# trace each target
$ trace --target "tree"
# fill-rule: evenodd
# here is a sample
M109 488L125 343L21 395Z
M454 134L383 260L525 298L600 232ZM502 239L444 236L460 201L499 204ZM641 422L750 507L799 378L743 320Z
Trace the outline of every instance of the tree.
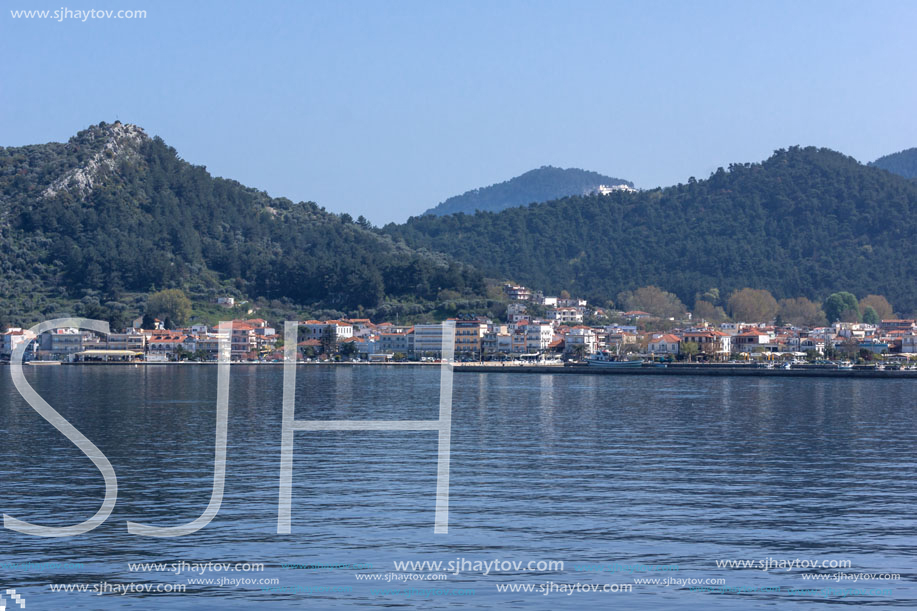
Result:
M855 322L859 320L859 311L858 302L855 296L848 292L836 292L829 296L824 305L824 309L828 322L832 324L837 321L848 322Z
M332 324L326 325L322 333L320 340L323 354L330 356L332 354L337 350L337 331L333 322Z
M384 231L415 246L448 253L495 276L507 277L555 295L562 287L597 304L625 289L634 290L633 278L674 293L684 302L694 304L697 291L703 300L723 307L732 290L745 287L766 288L777 298L803 296L822 302L834 290L850 290L859 297L880 288L897 309L907 313L917 308L917 283L899 281L915 274L917 259L902 254L900 237L917 228L917 218L903 202L917 202L917 184L863 166L851 158L823 149L793 147L757 164L735 164L727 171L687 185L600 197L571 197L534 207L514 208L495 213L413 217L406 224L386 226ZM721 288L719 301L703 296L712 286ZM834 246L828 256L819 246L830 243ZM711 258L711 252L724 252L724 256Z
M873 325L880 324L881 318L873 307L868 305L863 310L862 318L862 322Z
M181 289L167 289L150 295L147 301L145 313L164 320L169 319L174 325L181 326L185 324L190 316L191 312L191 302Z
M119 331L125 328L129 324L125 310L126 306L115 302L110 302L104 305L100 304L96 301L83 304L80 310L80 315L85 318L108 321L113 331Z
M702 319L714 323L718 323L723 321L728 317L722 307L716 306L711 302L704 300L699 300L695 302L693 316L697 319Z
M865 307L871 307L876 313L880 320L888 320L894 318L894 312L892 306L884 296L871 294L860 300L859 305L864 314L864 323L865 321Z
M749 288L733 291L727 303L727 308L733 320L749 322L771 322L778 313L778 303L769 291Z
M631 291L627 291L618 295L618 302L627 310L637 310L644 311L662 318L681 318L687 309L675 294L663 291L655 286L647 286Z
M821 307L816 303L804 297L798 298L783 299L778 302L779 309L778 314L783 321L796 326L816 327L825 325L827 321L825 314Z
M691 358L698 353L699 349L699 345L695 342L682 342L680 348L680 353L686 355L689 361L693 359Z
M846 354L850 358L855 356L859 349L859 343L857 339L852 337L848 337L835 347L841 352Z
M571 354L574 360L578 361L582 361L584 358L586 353L586 349L585 345L581 344L577 344L572 347Z
M842 312L840 319L841 322L850 323L856 323L861 321L861 317L860 313L858 309L847 309Z
M716 357L716 349L718 344L713 342L705 342L699 345L699 351L705 355L705 359L709 360Z
M351 341L352 342L345 342L342 346L340 351L341 355L348 358L352 358L354 356L358 353L358 349L355 343Z

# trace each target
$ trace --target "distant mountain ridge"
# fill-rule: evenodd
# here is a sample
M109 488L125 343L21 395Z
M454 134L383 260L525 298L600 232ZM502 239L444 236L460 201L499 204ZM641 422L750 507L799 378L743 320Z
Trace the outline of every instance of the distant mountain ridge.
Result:
M911 179L917 179L917 148L912 148L881 157L867 165L880 168L895 174Z
M917 184L828 149L792 147L779 151L764 162L733 164L703 180L688 179L688 184L605 196L576 196L526 207L466 215L416 217L401 225L388 225L384 229L409 245L447 253L493 277L505 277L553 293L564 289L599 302L640 286L654 285L677 294L689 306L697 293L716 287L722 296L744 287L767 289L778 298L805 297L821 301L834 291L847 290L859 296L883 294L902 312L917 312L917 244Z
M189 164L159 138L150 138L139 127L114 123L84 129L67 142L0 148L0 322L26 321L65 309L77 315L135 310L144 293L178 286L200 301L231 293L286 307L332 308L368 316L421 312L442 301L471 311L491 298L485 279L511 279L555 294L563 290L601 302L650 283L675 293L690 306L696 293L717 287L722 295L745 286L770 290L777 297L823 298L837 290L885 295L901 313L917 312L917 183L879 168L826 149L790 147L759 163L732 164L704 180L632 193L586 194L600 185L630 184L591 172L545 168L534 170L533 184L556 174L586 177L573 195L534 205L468 214L426 215L376 230L365 219L327 212L316 204L273 197L232 180L212 177L203 167ZM511 181L472 193L505 188Z
M497 212L509 208L548 201L574 195L585 195L595 191L600 186L625 186L633 188L633 183L622 179L605 176L599 173L575 168L564 169L551 166L543 166L504 182L468 191L460 195L451 197L433 208L428 210L423 214L438 216L458 213L473 214L477 211Z
M135 125L102 122L76 134L67 142L0 148L0 320L15 321L49 312L72 311L76 300L86 308L100 304L111 310L126 310L120 299L165 288L182 288L201 301L227 293L303 306L349 311L385 307L392 302L435 303L441 291L471 297L483 295L483 280L476 271L441 254L415 251L372 228L367 220L328 212L317 204L273 197L232 180L213 177L205 169L182 160L175 150Z

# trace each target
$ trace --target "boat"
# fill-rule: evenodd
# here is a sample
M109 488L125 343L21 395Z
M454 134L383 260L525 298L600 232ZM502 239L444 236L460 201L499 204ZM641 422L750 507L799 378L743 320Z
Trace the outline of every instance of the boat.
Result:
M60 365L63 363L59 360L55 361L49 361L29 361L25 364L33 366L51 366Z
M620 360L618 356L612 354L606 351L603 351L587 357L585 360L588 366L608 368L635 368L639 367L643 364L641 360Z
M849 361L844 361L837 364L837 368L840 370L853 370L853 363Z

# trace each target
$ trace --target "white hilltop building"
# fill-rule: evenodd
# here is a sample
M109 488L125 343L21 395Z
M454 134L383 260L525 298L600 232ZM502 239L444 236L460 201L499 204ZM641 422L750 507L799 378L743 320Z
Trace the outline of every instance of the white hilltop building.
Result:
M610 186L606 185L600 185L594 189L592 193L600 195L608 195L618 191L631 192L635 192L638 190L625 184L618 185L614 185Z

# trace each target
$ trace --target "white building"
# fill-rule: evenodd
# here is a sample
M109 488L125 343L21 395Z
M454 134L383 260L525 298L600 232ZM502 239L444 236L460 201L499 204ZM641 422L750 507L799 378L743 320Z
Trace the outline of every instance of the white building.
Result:
M504 286L504 293L511 299L525 301L532 299L532 294L531 290L523 286L508 284Z
M526 305L518 302L508 304L507 309L507 318L508 322L515 323L526 318Z
M442 325L436 324L422 324L414 326L414 354L418 356L441 356L442 352Z
M70 356L83 350L84 333L76 328L64 328L62 329L55 329L41 334L38 341L39 358L60 359L70 360Z
M110 350L126 350L144 352L146 344L146 336L133 329L125 333L111 333L105 336L105 349Z
M375 326L371 323L370 319L344 319L343 322L351 324L353 328L353 337L364 338L370 337L375 331Z
M23 329L19 328L9 328L6 332L2 334L2 344L0 344L0 355L7 359L10 358L14 350L19 346L28 340L28 337ZM34 341L31 348L33 352L35 347ZM29 349L25 350L28 354Z
M581 323L583 320L583 314L582 309L571 306L565 306L563 307L558 307L548 312L548 317L562 324L572 324Z
M545 351L553 340L554 332L552 325L544 323L531 323L525 327L526 349L527 353L536 353Z
M333 320L324 321L310 320L301 323L301 327L305 330L306 335L306 339L322 340L328 333L334 333L334 341L339 342L354 336L354 327L349 323L343 321Z
M583 346L583 354L592 354L596 352L597 346L597 338L594 330L585 326L572 327L564 336L565 346L565 351L569 354L577 352L577 346Z
M593 192L599 195L609 195L616 192L635 192L638 190L625 184L620 184L618 185L598 185Z
M671 334L665 334L653 339L648 342L648 351L655 354L670 354L677 355L679 352L679 348L680 338Z
M396 354L399 353L406 355L410 355L415 351L413 339L415 334L411 332L397 332L395 333L381 333L377 335L377 346L374 353Z

